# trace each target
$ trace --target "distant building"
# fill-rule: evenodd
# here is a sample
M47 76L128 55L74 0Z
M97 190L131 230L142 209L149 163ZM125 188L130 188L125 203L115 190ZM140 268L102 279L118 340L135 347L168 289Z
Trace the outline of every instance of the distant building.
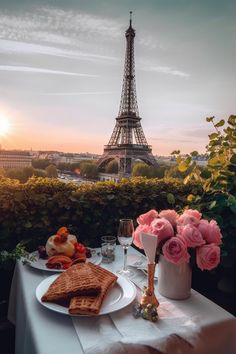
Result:
M108 181L119 182L119 178L120 179L118 174L116 175L117 174L102 173L102 172L98 174L99 181L103 181L104 182Z
M42 151L35 154L34 158L41 159L49 160L52 163L57 165L60 163L66 163L70 164L82 162L80 161L85 160L98 160L100 157L100 155L88 153L70 153L56 152L52 152Z
M28 151L12 150L0 150L0 168L10 169L11 168L18 168L27 167L32 165L32 157Z

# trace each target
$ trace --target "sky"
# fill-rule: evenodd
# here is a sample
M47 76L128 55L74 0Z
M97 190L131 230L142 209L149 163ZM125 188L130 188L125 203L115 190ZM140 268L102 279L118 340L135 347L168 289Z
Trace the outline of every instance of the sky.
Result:
M135 46L136 87L139 112L144 133L154 155L169 155L173 150L180 149L182 153L188 153L194 150L204 153L212 127L205 119L210 116L220 119L236 113L236 0L86 0L0 0L0 115L7 117L10 123L9 133L0 137L0 145L6 149L54 150L68 152L88 152L102 154L104 145L108 143L114 127L119 108L123 77L125 50L125 32L129 23L129 11L133 11L133 26L136 31Z

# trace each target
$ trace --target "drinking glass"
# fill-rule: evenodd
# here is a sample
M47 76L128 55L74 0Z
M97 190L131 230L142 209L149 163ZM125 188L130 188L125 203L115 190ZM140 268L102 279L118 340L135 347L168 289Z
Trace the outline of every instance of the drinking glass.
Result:
M117 235L119 243L120 243L123 248L124 254L124 262L123 269L118 271L117 273L118 273L125 276L130 276L134 273L128 269L127 266L127 252L130 245L132 244L133 238L134 227L132 219L121 219L119 223L118 231Z

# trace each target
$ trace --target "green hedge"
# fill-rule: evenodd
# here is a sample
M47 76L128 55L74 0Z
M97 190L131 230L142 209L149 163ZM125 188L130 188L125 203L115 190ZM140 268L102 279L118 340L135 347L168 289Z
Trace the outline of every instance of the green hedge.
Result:
M83 184L78 187L73 183L66 184L55 179L32 178L24 185L8 179L0 179L0 249L12 250L18 242L24 240L29 251L40 244L44 244L49 236L53 234L60 226L68 226L71 232L76 234L81 242L93 247L100 245L100 236L106 234L116 234L119 219L123 217L129 217L136 219L139 214L147 211L152 208L161 209L174 208L178 211L187 204L186 196L190 193L197 194L201 188L195 184L183 185L182 181L138 178L123 181L117 184L110 182L99 182L95 184Z

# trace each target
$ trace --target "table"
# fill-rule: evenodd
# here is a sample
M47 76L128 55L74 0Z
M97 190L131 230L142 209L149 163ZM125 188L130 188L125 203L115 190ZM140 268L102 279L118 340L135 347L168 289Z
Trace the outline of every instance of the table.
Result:
M17 262L13 279L9 305L8 319L16 325L16 354L62 354L66 353L75 354L80 354L84 353L79 337L77 334L71 317L53 312L45 308L36 300L35 293L36 288L40 282L48 276L54 274L48 272L35 269L27 265ZM191 297L184 301L164 300L191 318L195 318L200 326L233 318L235 317L197 292L192 290ZM108 265L100 264L111 271L115 271L120 267L122 267L123 257L121 246L117 246L115 262ZM136 250L130 247L128 254L128 261L141 256ZM90 333L90 323L93 324L93 319L86 318L86 323L88 334L88 341ZM140 272L138 280L140 284L145 283L146 279L144 274ZM132 319L135 327L135 321L139 321L139 325L146 326L148 321ZM153 324L149 322L150 325L162 327L159 323ZM156 291L157 298L160 298L158 292ZM123 316L130 316L128 313Z

